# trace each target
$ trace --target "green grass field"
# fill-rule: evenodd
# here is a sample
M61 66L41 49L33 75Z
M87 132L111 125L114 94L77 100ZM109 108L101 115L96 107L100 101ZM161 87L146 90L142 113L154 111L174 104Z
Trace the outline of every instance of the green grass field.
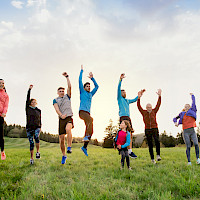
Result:
M59 144L51 144L41 141L41 160L35 160L34 166L29 164L29 146L28 139L17 139L5 138L5 149L7 157L6 161L0 161L0 194L1 200L14 199L30 200L33 199L78 199L82 200L95 199L114 199L112 200L121 199L160 199L164 200L175 199L200 199L200 167L196 163L194 148L191 149L192 166L187 166L185 152L185 148L161 148L161 156L163 160L154 166L150 161L148 149L135 149L135 153L139 156L136 160L131 159L131 163L132 171L129 171L125 168L122 172L120 169L120 157L115 149L104 149L100 147L90 145L88 148L89 157L84 156L80 149L81 144L77 144L73 145L73 153L68 156L67 163L63 166L60 164L62 155L60 151Z

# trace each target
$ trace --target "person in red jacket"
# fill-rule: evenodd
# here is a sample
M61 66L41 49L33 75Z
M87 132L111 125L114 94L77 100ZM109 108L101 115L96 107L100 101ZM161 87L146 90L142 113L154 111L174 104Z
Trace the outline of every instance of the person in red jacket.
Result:
M156 161L154 160L153 145L153 137L155 142L157 155L157 161L159 161L161 160L160 153L160 149L159 132L158 127L156 119L156 115L158 111L161 104L161 94L162 90L160 89L159 88L157 93L158 95L158 99L156 107L153 109L152 110L152 106L149 102L146 106L146 110L145 110L141 107L140 100L142 93L140 92L138 96L138 98L137 105L139 110L143 117L143 119L145 126L145 136L146 136L149 148L149 152L153 163L156 164Z
M0 79L0 139L1 155L1 160L5 160L6 158L6 156L4 150L4 119L6 116L6 115L8 108L9 98L7 93L6 92L4 85L4 80L2 79Z

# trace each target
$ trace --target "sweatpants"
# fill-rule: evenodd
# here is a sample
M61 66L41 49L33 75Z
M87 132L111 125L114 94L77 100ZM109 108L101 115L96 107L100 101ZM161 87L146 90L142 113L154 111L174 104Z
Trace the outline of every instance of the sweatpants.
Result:
M4 118L2 117L0 117L0 142L1 152L5 151L4 150Z
M154 159L153 146L153 138L155 142L157 155L160 155L160 148L159 133L158 128L153 128L151 129L145 129L145 136L146 136L149 148L149 151L151 159Z
M195 132L194 128L187 128L189 129L184 129L183 132L183 136L186 146L186 155L189 163L190 161L190 152L191 144L190 140L191 138L193 142L195 147L196 157L198 160L199 156L199 148L197 134Z
M86 126L85 132L85 136L89 136L89 140L90 140L93 133L93 119L90 115L90 113L82 110L79 111L79 116L83 121L84 119L84 122ZM84 142L84 146L86 149L89 142Z
M127 166L129 169L130 165L130 161L129 157L128 150L127 148L122 148L124 149L119 149L119 153L121 154L121 166L124 167L125 157L126 159Z

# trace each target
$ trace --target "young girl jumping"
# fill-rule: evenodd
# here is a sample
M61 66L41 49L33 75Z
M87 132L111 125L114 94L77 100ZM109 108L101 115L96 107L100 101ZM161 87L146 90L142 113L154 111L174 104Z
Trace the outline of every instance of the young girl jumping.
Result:
M130 135L131 128L130 124L127 120L123 120L120 125L120 128L117 133L115 140L115 146L118 150L121 155L121 169L125 168L124 167L124 163L126 157L126 161L128 169L131 170L129 156L127 147L130 145L131 136Z

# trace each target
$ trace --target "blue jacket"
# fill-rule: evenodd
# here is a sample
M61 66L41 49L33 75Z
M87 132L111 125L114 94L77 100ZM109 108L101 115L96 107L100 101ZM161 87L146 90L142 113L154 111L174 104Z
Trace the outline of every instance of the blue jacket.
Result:
M192 103L191 107L187 112L187 114L185 111L184 111L180 113L179 114L177 117L173 118L173 121L174 123L178 121L176 120L179 119L179 120L178 124L182 124L182 121L185 114L186 113L186 116L190 116L194 118L196 121L196 114L197 110L195 102L195 97L196 96L192 95Z
M81 70L79 78L79 82L80 98L80 104L79 111L81 110L86 111L90 113L91 105L92 98L94 94L95 94L99 87L94 78L91 78L91 79L93 82L95 86L95 88L90 92L85 91L84 86L83 88L82 78L83 70Z
M121 78L119 82L118 89L117 97L119 108L119 115L120 117L125 116L131 117L130 116L129 104L130 104L137 101L138 97L138 96L134 99L127 99L123 97L122 98L121 91L121 85L122 81Z
M121 148L125 148L129 146L130 145L131 137L130 132L127 131L126 138L126 143L123 145L121 145ZM115 141L116 142L117 142L118 136L118 134L121 129L119 129L116 136Z

